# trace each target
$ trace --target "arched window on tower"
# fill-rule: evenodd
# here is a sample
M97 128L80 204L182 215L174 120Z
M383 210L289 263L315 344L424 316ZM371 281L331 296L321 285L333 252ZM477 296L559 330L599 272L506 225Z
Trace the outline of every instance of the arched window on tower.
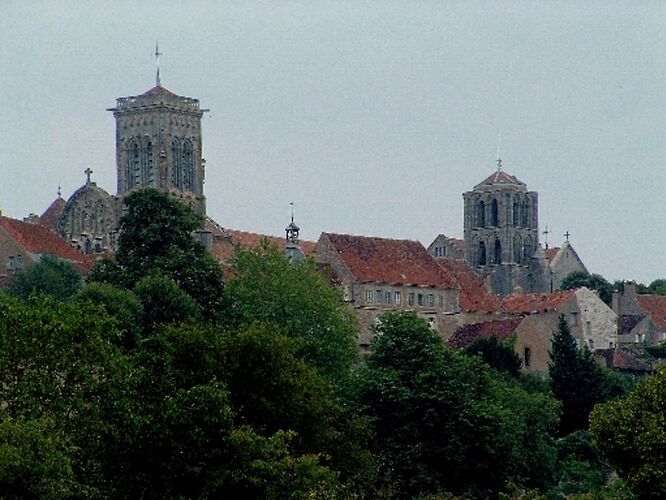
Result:
M476 223L477 227L485 227L486 223L485 222L485 202L483 201L479 201L476 207Z
M513 260L515 263L520 264L522 260L522 248L520 236L516 235L513 240Z
M154 178L153 148L150 138L146 137L144 143L144 148L142 160L141 183L142 187L152 186Z
M497 199L493 199L491 203L491 226L495 227L499 226L499 208Z
M480 241L478 245L478 265L481 266L485 266L487 261L486 254L486 246L484 241Z
M499 239L496 239L494 245L494 263L497 264L501 264L502 262L502 250L501 243Z
M185 140L183 144L183 190L194 191L194 164L193 149L191 141Z
M530 238L526 238L524 242L523 243L523 262L528 264L531 257L533 252L532 249L532 242Z
M515 197L513 203L513 225L515 226L519 226L520 222L520 201L518 197Z
M528 227L528 221L529 207L528 200L526 199L522 201L521 212L521 225L524 227Z
M174 139L171 144L172 170L172 177L171 181L172 187L178 189L182 189L182 178L181 149L179 141L176 139Z
M133 141L130 145L128 159L129 157L129 162L127 176L127 188L130 189L140 184L141 164L140 148L138 142Z

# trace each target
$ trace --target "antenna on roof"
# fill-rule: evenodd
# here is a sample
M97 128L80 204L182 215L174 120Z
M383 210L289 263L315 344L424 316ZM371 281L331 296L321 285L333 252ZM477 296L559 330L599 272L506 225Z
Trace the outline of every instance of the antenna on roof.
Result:
M159 50L158 46L158 42L156 40L156 46L154 55L156 59L156 85L157 87L161 87L160 76L159 57L164 54L162 54Z
M501 152L501 133L498 133L498 137L497 156L497 166L498 172L500 172L502 167Z

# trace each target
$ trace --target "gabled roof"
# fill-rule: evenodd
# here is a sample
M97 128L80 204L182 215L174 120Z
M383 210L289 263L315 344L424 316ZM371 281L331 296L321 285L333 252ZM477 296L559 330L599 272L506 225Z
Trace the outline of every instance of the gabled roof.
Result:
M95 260L72 247L49 228L36 224L27 223L6 217L0 217L0 228L4 229L13 240L27 252L33 254L51 254L57 257L71 262L84 272L90 270Z
M58 196L48 208L44 212L39 218L39 223L50 228L54 229L58 219L63 212L66 205L65 201L62 197Z
M545 252L547 260L552 262L552 261L558 253L560 251L560 247L550 247L546 249L545 248Z
M466 347L476 340L483 338L488 338L494 336L500 341L504 341L513 333L524 318L508 318L510 319L496 320L464 325L457 328L448 343L454 347L461 348Z
M644 362L625 350L618 348L610 348L608 349L601 349L595 350L594 354L604 359L605 363L608 368L613 368L623 370L628 370L636 372L649 372L653 369Z
M660 331L666 331L666 296L654 295L637 295L636 299L641 308L647 313L654 324Z
M519 180L515 177L502 170L499 169L492 174L474 187L476 188L484 186L505 185L516 185L526 187L526 184Z
M638 325L645 316L641 315L621 315L618 319L619 334L623 335L628 334Z
M545 311L556 310L573 296L577 290L566 290L550 293L520 294L513 294L506 297L503 302L505 309L510 312L517 313L529 313L533 311Z
M163 94L172 96L176 96L178 95L162 86L155 86L147 91L143 94L141 95L156 95Z
M460 306L463 311L478 312L498 312L503 310L502 302L500 298L488 292L481 284L476 274L470 266L464 261L449 259L444 259L437 262L449 275L453 277L461 290L460 295Z
M409 285L448 288L458 288L455 279L439 266L421 243L417 241L380 238L330 233L322 233L322 237L327 238L334 247L340 257L355 279L362 282L378 282L399 285Z

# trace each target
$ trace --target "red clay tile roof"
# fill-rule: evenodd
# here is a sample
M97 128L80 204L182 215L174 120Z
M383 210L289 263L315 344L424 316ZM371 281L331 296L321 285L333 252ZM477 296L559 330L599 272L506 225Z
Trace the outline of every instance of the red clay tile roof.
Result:
M461 290L460 295L460 306L463 311L486 312L498 312L503 310L502 302L499 297L491 294L482 286L476 274L466 262L458 260L445 259L437 262L448 274L454 278Z
M156 86L146 91L143 95L164 94L174 96L178 95L162 86Z
M66 205L65 201L62 197L58 196L48 208L44 212L39 218L39 223L44 226L54 229L58 219L63 212Z
M377 282L401 285L416 285L449 288L458 288L454 278L447 273L430 255L419 241L390 239L329 233L323 233L322 236L326 236L335 248L345 264L356 279L363 282Z
M464 348L476 340L482 338L488 338L494 336L500 341L504 341L513 334L523 318L509 318L509 319L489 321L485 322L463 325L457 328L450 339L448 344L458 348Z
M552 261L560 250L562 248L558 247L551 247L546 249L545 248L545 252L547 260L552 262Z
M573 296L576 290L565 290L552 293L524 294L514 294L510 295L504 299L503 304L507 311L515 313L529 313L533 311L540 311L555 310Z
M478 187L491 185L504 184L510 184L515 185L526 186L526 184L516 178L516 177L509 174L502 170L497 170L492 174L480 183L475 186L475 190Z
M612 368L624 370L628 370L638 372L649 372L653 369L644 362L628 352L619 348L610 348L608 349L599 349L594 352L595 355L603 358L608 368Z
M246 248L256 248L265 239L274 244L282 251L285 251L286 239L279 237L230 229L223 228L208 216L205 221L206 228L212 232L213 238L213 254L217 259L225 262L230 260L233 254L233 247L239 245ZM315 242L301 240L300 245L301 251L307 256L311 254L316 246Z
M654 295L637 295L636 300L637 298L638 303L643 310L649 314L652 321L659 330L666 331L666 296Z
M94 265L94 259L82 253L68 244L53 231L41 225L28 223L5 217L0 217L0 227L6 231L13 240L27 252L34 254L51 254L62 259L70 261L81 271L86 272Z

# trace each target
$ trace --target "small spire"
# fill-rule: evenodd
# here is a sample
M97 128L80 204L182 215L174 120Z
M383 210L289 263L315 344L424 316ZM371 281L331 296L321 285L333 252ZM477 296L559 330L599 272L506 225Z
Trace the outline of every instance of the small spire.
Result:
M156 85L157 87L161 87L160 76L159 57L164 54L162 54L159 50L158 43L156 40L156 46L154 55L156 59Z
M290 202L291 217L291 221L293 224L294 220L294 203L292 202Z
M61 186L62 185L58 184L57 195L58 198L61 198Z

